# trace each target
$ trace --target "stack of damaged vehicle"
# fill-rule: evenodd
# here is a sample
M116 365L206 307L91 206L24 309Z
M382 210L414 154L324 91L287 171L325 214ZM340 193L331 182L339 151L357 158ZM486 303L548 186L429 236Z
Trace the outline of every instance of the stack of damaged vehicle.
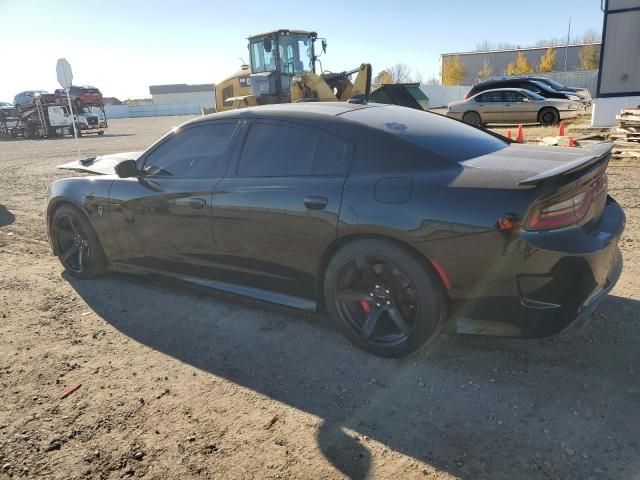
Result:
M414 352L444 329L465 333L519 337L547 336L584 324L621 275L622 263L618 242L626 221L621 207L608 195L606 170L612 148L609 142L571 149L515 144L497 135L436 114L397 106L335 102L274 105L218 113L184 123L144 151L95 157L61 166L95 175L57 180L51 184L46 215L51 247L69 273L85 279L113 271L172 277L189 283L304 309L325 312L354 344L376 355L395 357Z
M86 133L104 134L104 129L108 127L105 109L101 92L94 87L79 87L71 86L68 99L65 90L59 89L50 94L43 90L32 90L21 92L14 97L14 106L8 104L0 109L0 134L9 134L15 137L33 138L50 137L65 135L73 135L73 126L74 122L79 136Z

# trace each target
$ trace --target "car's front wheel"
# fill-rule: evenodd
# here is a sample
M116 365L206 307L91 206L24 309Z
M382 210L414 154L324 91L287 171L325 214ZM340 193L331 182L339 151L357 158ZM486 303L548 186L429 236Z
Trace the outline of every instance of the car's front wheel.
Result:
M361 239L349 243L337 251L327 266L324 283L325 302L329 314L340 330L357 346L373 354L386 357L400 357L414 352L438 333L443 323L445 310L444 291L438 278L416 258L407 251L392 242L378 239Z
M101 275L107 271L107 261L98 238L85 216L75 207L70 205L63 205L55 210L51 222L51 235L55 252L63 266L70 274L82 278L89 278Z

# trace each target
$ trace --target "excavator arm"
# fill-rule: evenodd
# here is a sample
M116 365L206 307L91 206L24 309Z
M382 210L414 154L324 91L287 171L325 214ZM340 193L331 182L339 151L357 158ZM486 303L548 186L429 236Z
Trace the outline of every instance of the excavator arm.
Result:
M320 75L312 73L305 73L294 77L291 88L291 102L308 101L346 101L354 97L368 99L371 88L371 73L372 69L370 64L362 63L359 68L349 71L334 73L327 73ZM355 80L352 83L349 77L357 73Z

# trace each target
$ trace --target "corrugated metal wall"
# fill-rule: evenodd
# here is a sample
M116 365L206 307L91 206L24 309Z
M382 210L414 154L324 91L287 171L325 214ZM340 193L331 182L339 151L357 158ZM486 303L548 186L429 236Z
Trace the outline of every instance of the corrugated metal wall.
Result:
M499 51L475 52L456 54L442 54L442 61L445 61L448 57L455 56L459 57L465 68L465 77L462 83L464 85L473 85L479 81L479 72L486 66L490 67L494 76L498 76L506 74L507 65L515 60L518 52L523 52L528 62L536 67L539 65L541 56L546 53L546 48L531 48L527 49ZM554 47L556 54L556 70L564 72L565 53L567 56L567 71L570 72L580 69L581 62L580 55L584 45L569 45L568 49L563 46ZM596 44L599 55L600 44Z
M604 24L604 51L602 56L600 96L638 95L640 91L640 0L608 0Z

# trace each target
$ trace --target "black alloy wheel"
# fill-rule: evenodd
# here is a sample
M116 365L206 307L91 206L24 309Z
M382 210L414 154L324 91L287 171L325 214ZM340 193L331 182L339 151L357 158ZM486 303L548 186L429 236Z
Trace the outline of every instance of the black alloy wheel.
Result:
M343 332L353 343L374 354L390 357L402 356L415 351L437 332L441 322L442 310L442 296L436 279L409 253L389 242L375 239L368 239L355 242L338 252L328 267L325 294L329 312Z
M75 276L86 278L98 275L106 271L106 262L102 248L93 230L84 217L76 208L66 205L55 210L52 221L52 234L54 250L65 269Z

